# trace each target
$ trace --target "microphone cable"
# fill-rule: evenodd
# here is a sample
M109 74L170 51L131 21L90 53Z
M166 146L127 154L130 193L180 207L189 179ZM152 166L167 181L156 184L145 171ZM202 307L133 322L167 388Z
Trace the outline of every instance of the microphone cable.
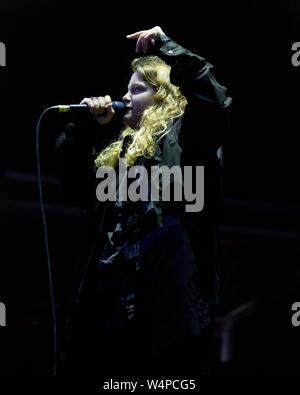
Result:
M57 373L57 324L55 304L54 295L51 265L49 247L47 224L45 212L45 208L43 196L41 174L40 158L39 147L39 143L40 125L42 120L46 113L51 110L55 110L63 113L71 111L86 111L89 107L85 104L81 104L77 105L66 105L52 106L45 109L40 116L37 124L36 131L36 159L38 180L39 196L42 219L43 233L46 252L48 275L50 296L51 310L52 314L53 334L53 359L52 372L55 377ZM127 108L123 102L113 101L113 107L116 112L122 112Z
M52 313L53 337L53 357L52 372L55 377L57 373L57 332L56 311L55 306L53 285L52 276L50 257L47 226L44 202L42 189L41 170L40 162L39 145L39 137L41 120L48 111L52 109L51 106L43 111L38 121L36 129L36 159L38 179L39 195L40 204L42 219L43 230L47 261L48 273L49 284L50 296L51 309Z

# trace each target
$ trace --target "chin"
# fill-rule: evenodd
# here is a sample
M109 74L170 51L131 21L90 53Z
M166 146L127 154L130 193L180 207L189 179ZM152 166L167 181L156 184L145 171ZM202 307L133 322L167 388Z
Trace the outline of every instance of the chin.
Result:
M123 118L123 123L127 126L133 128L138 124L138 122L130 117L127 117L126 114Z

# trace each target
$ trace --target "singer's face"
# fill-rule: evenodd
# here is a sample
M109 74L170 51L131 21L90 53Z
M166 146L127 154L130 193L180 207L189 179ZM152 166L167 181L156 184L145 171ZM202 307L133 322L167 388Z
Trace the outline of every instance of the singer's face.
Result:
M148 83L144 80L138 71L135 71L132 76L129 83L128 88L128 92L123 96L123 100L128 109L123 118L123 122L128 126L134 128L142 118L143 113L145 109L153 104L153 100L155 93L154 88Z

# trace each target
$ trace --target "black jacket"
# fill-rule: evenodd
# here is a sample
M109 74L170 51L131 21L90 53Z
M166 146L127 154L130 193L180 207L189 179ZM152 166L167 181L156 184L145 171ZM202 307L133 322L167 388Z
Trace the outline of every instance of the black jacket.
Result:
M185 49L166 36L161 36L150 51L171 65L171 82L180 87L181 92L186 96L188 103L184 115L174 120L169 131L158 143L155 156L151 159L139 158L136 164L148 167L153 165L182 166L204 166L204 209L197 213L186 213L178 203L156 201L154 207L148 214L153 219L147 222L158 228L162 226L166 216L175 213L185 228L189 237L195 259L202 298L214 305L218 302L219 282L218 229L221 198L221 173L222 167L217 152L225 141L228 128L228 111L232 99L226 95L227 89L216 81L212 74L213 66L203 58ZM91 252L80 289L85 289L84 280L90 268L97 260L103 246L104 235L109 226L112 203L98 203L95 194L95 169L93 160L100 149L117 137L120 130L120 123L117 117L107 125L101 126L93 120L84 117L76 122L71 123L59 137L56 143L58 159L58 168L69 191L76 185L76 192L70 192L70 197L74 197L78 191L79 177L81 173L81 191L88 191L80 203L89 206L92 245ZM75 175L76 182L69 174Z

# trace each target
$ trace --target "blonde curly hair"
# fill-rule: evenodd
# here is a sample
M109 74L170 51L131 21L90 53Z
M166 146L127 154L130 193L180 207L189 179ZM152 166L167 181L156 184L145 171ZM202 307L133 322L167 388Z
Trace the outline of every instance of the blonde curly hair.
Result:
M135 128L125 127L121 132L118 140L112 143L100 152L95 161L96 167L105 166L110 166L114 167L117 165L124 139L127 136L131 136L131 142L127 148L124 157L126 158L128 166L133 166L139 156L150 158L154 156L156 143L158 139L167 129L170 120L184 113L187 102L186 98L180 92L179 88L171 83L170 78L170 73L171 67L157 56L144 56L132 60L131 67L133 72L138 71L143 78L148 83L155 89L155 93L152 105L146 108L139 123Z

